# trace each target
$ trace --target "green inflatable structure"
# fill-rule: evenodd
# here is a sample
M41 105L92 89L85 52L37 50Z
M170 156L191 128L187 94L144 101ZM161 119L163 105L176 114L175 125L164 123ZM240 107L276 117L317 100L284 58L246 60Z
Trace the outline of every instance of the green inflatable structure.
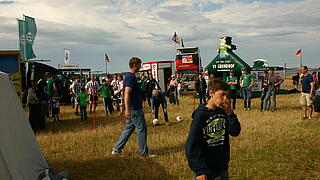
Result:
M229 77L229 72L232 68L235 72L235 76L240 77L242 73L242 69L246 67L249 71L251 71L251 67L243 60L232 51L236 50L236 46L231 44L231 41L232 37L224 37L219 40L221 41L219 49L217 49L218 55L208 64L206 68L209 74L214 74L214 77L219 78L217 77L221 77L225 80L228 75Z

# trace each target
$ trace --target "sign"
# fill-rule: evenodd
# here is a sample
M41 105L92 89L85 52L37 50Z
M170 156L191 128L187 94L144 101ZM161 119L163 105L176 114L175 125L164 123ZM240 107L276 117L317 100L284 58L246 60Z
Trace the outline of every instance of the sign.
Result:
M152 65L151 63L151 71L153 72L151 72L154 79L158 80L158 64L157 63L153 63Z
M193 63L193 59L192 55L187 55L189 56L182 56L182 63L186 64Z
M151 64L143 64L142 69L143 70L150 70L151 68Z
M70 64L70 50L68 49L64 49L64 63L66 64Z
M58 64L58 69L80 69L80 65L78 64Z
M221 61L216 61L216 63L212 65L213 70L214 69L217 69L218 72L226 72L230 71L230 70L235 68L235 64L233 63L229 60L219 60Z

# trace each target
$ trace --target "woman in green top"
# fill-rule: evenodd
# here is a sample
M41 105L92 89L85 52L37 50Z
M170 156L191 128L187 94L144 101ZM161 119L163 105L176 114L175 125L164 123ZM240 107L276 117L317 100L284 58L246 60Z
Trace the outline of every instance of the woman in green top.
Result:
M250 110L251 102L251 88L253 87L254 79L253 75L249 74L249 72L247 68L244 68L244 73L240 78L240 84L244 100L244 110Z
M102 85L98 88L98 92L101 92L103 99L105 114L107 114L107 109L109 109L109 114L111 115L114 110L112 104L111 94L110 89L111 89L109 85L105 79L102 79Z
M226 81L227 83L230 87L230 92L228 97L230 105L231 103L234 110L235 108L236 110L236 106L237 92L237 86L238 80L237 82L237 77L234 76L234 71L233 69L231 70L230 70L229 74L231 75L227 77Z

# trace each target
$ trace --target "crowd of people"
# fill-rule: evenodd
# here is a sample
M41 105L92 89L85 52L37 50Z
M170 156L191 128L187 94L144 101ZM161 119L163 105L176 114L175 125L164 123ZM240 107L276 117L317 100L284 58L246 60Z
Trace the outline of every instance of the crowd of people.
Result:
M179 104L179 99L181 87L181 82L171 75L168 90L164 93L157 80L153 78L152 74L139 73L142 61L134 56L129 62L130 69L125 75L117 74L103 78L93 75L81 77L73 77L69 90L70 90L72 106L75 110L75 115L80 116L80 120L87 120L87 103L89 99L89 114L95 112L99 101L98 96L102 97L105 114L111 115L116 111L126 119L126 125L110 154L117 156L121 154L127 142L135 130L137 130L139 153L141 157L157 157L150 153L147 143L147 127L144 115L144 107L149 106L155 119L159 119L159 110L161 105L163 111L165 124L169 124L167 103L166 96L172 105ZM225 80L210 75L207 82L202 74L199 75L195 85L200 105L192 114L193 118L185 148L187 160L190 168L195 174L195 179L228 179L228 166L230 155L229 135L238 136L241 130L241 125L235 113L238 92L240 91L244 100L243 109L247 111L251 110L252 89L255 84L255 77L245 68L239 79L235 76L234 70L230 70L229 75ZM28 94L29 117L30 123L34 131L45 129L45 119L51 115L54 121L59 121L59 93L55 83L55 78L50 73L46 73L38 82L33 82ZM302 66L299 73L292 78L295 89L301 83L301 92L300 103L303 108L303 119L312 119L314 97L319 93L319 72L308 74L308 67ZM259 107L261 111L276 111L276 96L278 88L285 80L275 73L275 69L271 68L267 71L263 71L261 82L261 102Z

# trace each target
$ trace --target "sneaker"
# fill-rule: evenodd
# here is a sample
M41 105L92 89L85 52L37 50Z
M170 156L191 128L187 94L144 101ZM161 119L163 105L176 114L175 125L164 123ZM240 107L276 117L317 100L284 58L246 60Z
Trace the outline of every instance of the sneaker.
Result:
M157 156L158 155L151 154L147 154L149 155L142 155L142 157L147 158L153 158Z
M244 108L244 111L248 110L246 109L248 108Z
M247 108L248 111L250 111L250 108Z
M112 153L112 155L121 155L121 152L120 152L113 150Z
M306 119L311 120L313 118L310 116Z

